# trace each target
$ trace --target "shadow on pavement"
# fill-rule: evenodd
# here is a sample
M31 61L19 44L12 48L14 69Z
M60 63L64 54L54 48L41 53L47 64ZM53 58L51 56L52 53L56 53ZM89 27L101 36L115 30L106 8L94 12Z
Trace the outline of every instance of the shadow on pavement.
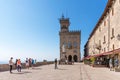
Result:
M15 72L11 74L22 74L33 73L29 71L22 71L20 72Z
M31 68L34 70L41 70L43 68Z
M62 69L58 68L58 70L69 70L67 69Z

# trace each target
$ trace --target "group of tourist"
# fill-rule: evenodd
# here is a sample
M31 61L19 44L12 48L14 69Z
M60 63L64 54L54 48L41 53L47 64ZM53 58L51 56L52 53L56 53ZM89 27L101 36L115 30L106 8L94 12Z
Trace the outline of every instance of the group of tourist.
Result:
M16 59L15 66L18 72L21 72L21 65L22 67L21 60L20 59Z
M112 57L109 59L109 63L110 71L112 70L115 71L113 70L119 67L119 60L117 56L115 59Z
M31 58L27 59L29 58L26 58L25 63L26 68L29 69L29 67L32 67L33 69L35 62L36 64L36 58L35 60ZM15 66L18 72L21 72L22 64L20 59L16 59L15 64ZM14 64L13 59L13 57L11 57L9 61L10 71L10 73L12 73L12 69Z

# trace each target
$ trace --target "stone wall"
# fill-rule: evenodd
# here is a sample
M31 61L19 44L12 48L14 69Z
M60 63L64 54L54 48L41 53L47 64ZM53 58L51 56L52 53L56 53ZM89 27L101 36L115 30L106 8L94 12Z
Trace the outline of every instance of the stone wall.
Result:
M43 65L53 64L55 62L52 61L48 61L50 62L36 62L38 63L34 64L34 67L37 67ZM0 64L0 72L3 71L8 71L9 69L9 65L7 64ZM25 67L25 63L22 63L22 69L26 68ZM15 65L13 65L13 69L15 69Z

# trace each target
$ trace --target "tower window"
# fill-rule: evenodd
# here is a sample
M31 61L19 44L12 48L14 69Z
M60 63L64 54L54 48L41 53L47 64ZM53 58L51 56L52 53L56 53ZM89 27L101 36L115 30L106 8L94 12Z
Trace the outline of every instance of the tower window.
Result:
M63 25L63 27L66 27L66 25Z
M60 29L68 29L66 28L68 27L64 26Z

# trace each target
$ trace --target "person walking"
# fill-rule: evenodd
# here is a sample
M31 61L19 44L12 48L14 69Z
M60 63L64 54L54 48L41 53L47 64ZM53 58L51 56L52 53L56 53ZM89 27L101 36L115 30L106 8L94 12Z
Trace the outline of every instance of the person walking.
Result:
M13 57L11 57L9 61L10 71L11 74L12 72L13 64L14 64L12 60L13 60Z
M35 58L35 61L34 59L36 65L37 61Z
M114 61L115 69L118 68L119 62L118 58L116 57Z
M15 64L16 70L17 68L17 63L18 59L16 59Z
M110 71L113 70L113 63L112 58L110 58L109 63Z
M17 68L18 72L21 72L21 60L19 58L17 62L17 66L18 70Z
M57 57L55 60L55 69L59 68L57 66Z
M32 61L31 57L30 59L29 57L29 67L31 67Z
M26 68L29 69L29 59L27 57L25 63L26 64Z
M34 64L35 62L33 58L31 64L33 70L34 68Z

